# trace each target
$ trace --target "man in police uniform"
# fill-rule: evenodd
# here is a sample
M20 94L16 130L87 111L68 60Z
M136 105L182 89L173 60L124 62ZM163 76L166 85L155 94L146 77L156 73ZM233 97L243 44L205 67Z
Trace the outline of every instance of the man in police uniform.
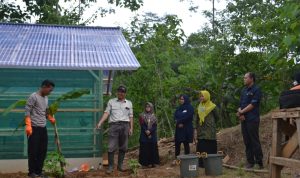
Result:
M133 134L133 109L131 101L125 99L126 93L126 86L119 86L117 90L117 97L109 100L106 108L98 124L97 123L97 128L100 128L109 116L109 122L108 120L109 125L108 140L108 160L109 166L106 172L110 175L113 171L114 167L114 154L118 149L118 165L117 169L120 171L124 171L122 167L124 158L128 147L128 136Z
M236 114L241 121L241 128L244 142L246 149L246 155L248 163L245 168L253 168L255 163L258 163L259 169L263 169L263 163L262 161L263 155L259 138L259 125L260 121L259 110L259 106L261 98L261 91L255 84L255 74L250 72L249 72L244 75L244 83L245 87L242 91L240 101L240 106Z

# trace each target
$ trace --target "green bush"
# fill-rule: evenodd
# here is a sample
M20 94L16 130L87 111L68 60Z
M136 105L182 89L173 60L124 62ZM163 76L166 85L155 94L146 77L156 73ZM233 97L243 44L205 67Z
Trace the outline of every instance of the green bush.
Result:
M64 175L64 170L63 168L66 163L64 156L57 151L54 151L47 153L47 157L44 162L44 168L46 172L50 174L50 176L59 177L63 177Z
M137 170L140 166L140 165L137 159L131 159L128 161L128 165L130 169L130 171L131 169L135 176L136 174L137 176Z

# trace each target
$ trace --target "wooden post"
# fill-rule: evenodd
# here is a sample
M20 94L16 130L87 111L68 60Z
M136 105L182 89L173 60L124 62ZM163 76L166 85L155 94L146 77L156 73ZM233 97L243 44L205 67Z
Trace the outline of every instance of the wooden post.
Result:
M300 149L300 119L297 119L296 122L297 129L298 131L297 130L298 136L298 144Z
M101 80L99 82L99 91L98 91L99 93L98 98L99 96L98 100L99 98L98 108L99 110L100 108L101 112L99 112L98 117L103 114L103 72L101 69L98 74L98 75ZM99 142L98 141L99 145L100 157L102 157L103 151L103 136L102 129L100 129L98 134L99 134L98 138Z
M281 139L282 135L279 131L279 120L277 119L273 119L272 122L272 144L271 155L269 156L274 157L279 156L280 152L280 143L279 143ZM270 160L270 178L280 178L281 170L281 166L275 165L277 164L272 164L272 160Z
M272 127L273 125L272 134L272 147L270 157L270 173L269 178L281 178L281 171L283 167L288 167L294 169L299 168L300 164L300 160L290 159L295 152L300 146L300 108L293 108L289 109L284 109L273 111L272 116ZM282 147L282 135L288 136L288 141ZM296 121L297 129L292 122L287 122L294 120Z

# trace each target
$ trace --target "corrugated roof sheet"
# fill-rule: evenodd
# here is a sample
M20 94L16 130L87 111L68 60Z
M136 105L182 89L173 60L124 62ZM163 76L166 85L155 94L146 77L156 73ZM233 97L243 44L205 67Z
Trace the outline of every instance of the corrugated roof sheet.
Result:
M120 28L95 27L79 26L38 25L36 24L16 24L0 23L0 68L23 68L46 69L98 70L134 70L141 66L132 52L123 35Z

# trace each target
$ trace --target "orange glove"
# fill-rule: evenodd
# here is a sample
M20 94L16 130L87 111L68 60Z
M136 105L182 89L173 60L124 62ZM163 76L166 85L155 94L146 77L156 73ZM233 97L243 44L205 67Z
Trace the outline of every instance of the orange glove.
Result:
M25 130L27 135L28 136L32 135L32 133L31 118L28 116L26 116L24 120L25 120L25 126L26 124L25 128L26 126Z
M56 121L54 117L50 115L48 115L48 119L51 123L52 124L54 125Z

